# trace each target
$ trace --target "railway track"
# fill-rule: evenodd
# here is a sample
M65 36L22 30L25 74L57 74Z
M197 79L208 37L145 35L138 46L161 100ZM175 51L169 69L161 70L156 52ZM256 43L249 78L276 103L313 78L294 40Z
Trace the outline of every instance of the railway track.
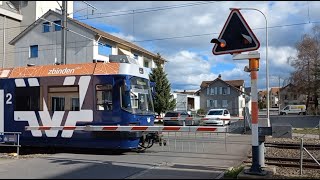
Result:
M277 153L274 157L274 153L273 155L269 156L271 155L265 157L265 164L270 165L274 165L280 167L295 167L300 168L300 158L284 157L277 157ZM295 144L283 143L265 143L265 147L276 148L273 150L280 149L282 150L278 152L282 152L286 150L284 149L292 149L295 151L300 151L300 144L296 143ZM305 168L316 169L320 169L320 167L313 159L309 158L304 158L303 161L303 167ZM303 146L309 150L320 150L320 145L318 144L304 144ZM243 162L245 163L252 163L250 159L245 161ZM281 153L279 153L283 156L285 154ZM252 156L248 156L248 158L252 158ZM320 158L316 160L320 161Z
M265 147L272 147L276 148L289 149L300 149L300 144L296 144L282 143L265 143ZM320 150L320 145L318 144L303 144L303 148L304 147L311 150Z
M298 158L293 158L275 157L265 157L265 164L271 165L275 165L281 167L295 167L299 168L300 166L300 159ZM315 163L316 162L311 159L303 159L303 166L304 168L319 169L320 167L320 166ZM243 162L246 163L252 163L252 161L248 160L247 160ZM251 156L247 156L250 158L251 158Z

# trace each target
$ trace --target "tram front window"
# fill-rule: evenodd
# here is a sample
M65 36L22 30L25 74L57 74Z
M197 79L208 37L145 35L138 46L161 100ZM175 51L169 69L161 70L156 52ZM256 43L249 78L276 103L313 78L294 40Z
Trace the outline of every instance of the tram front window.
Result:
M130 81L131 83L130 90L125 90L124 85L121 89L122 99L122 108L134 114L153 114L154 112L153 102L152 101L151 90L149 86L149 82L148 80L136 77L132 77Z

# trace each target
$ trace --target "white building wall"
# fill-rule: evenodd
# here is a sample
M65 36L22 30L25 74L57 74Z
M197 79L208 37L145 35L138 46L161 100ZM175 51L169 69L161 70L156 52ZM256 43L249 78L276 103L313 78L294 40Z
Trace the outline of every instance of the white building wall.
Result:
M242 116L243 114L243 109L245 106L245 97L244 99L243 95L241 95L238 97L239 107L238 105L239 109L239 116Z
M45 64L53 64L56 57L57 62L61 62L61 31L52 31L53 27L52 26L50 32L43 33L43 21L16 42L15 47L15 66L25 66L28 64L44 65ZM75 63L92 62L93 58L93 41L83 37L71 32L67 32L67 56L66 60L67 64ZM84 28L79 28L71 23L68 23L68 28L78 33L90 38L94 39L94 36L88 31ZM38 58L29 58L30 45L38 45ZM53 15L49 15L46 19L53 21L61 19Z
M199 110L200 108L200 96L192 95L187 95L188 98L193 98L194 100L194 110Z
M56 11L56 9L61 10L60 6L58 5L60 4L62 7L62 1L32 1L28 1L28 2L27 6L21 8L21 14L23 15L23 19L21 22L21 30L23 30L33 23L35 21L49 10L52 9L50 10ZM68 4L67 11L69 15L69 17L73 18L73 1L69 1L67 2ZM57 2L58 2L60 3L58 4Z
M36 8L35 6L36 12L36 19L34 19L34 21L39 17L40 17L44 14L50 9L54 11L57 9L61 10L59 3L62 7L62 1L36 1ZM69 15L69 17L73 18L73 1L67 1L67 12Z

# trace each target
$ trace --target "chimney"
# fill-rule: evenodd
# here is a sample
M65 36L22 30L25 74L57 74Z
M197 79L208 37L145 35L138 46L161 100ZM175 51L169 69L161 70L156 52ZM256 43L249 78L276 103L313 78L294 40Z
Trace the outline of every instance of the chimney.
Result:
M221 79L221 74L219 74L218 78Z

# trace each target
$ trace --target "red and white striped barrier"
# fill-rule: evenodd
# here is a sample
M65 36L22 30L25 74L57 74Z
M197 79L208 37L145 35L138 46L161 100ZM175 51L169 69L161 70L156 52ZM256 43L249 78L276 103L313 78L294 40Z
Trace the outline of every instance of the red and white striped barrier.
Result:
M31 130L69 130L90 131L127 131L132 132L137 131L156 132L154 131L171 132L226 132L226 127L217 127L197 126L93 126L87 125L89 126L26 126L25 129L26 131Z
M201 120L199 121L206 120L223 120L230 121L228 120L233 121L242 120L245 118L243 117L238 117L222 118L201 118L185 117L165 117L161 118L157 118L155 119L162 120Z

